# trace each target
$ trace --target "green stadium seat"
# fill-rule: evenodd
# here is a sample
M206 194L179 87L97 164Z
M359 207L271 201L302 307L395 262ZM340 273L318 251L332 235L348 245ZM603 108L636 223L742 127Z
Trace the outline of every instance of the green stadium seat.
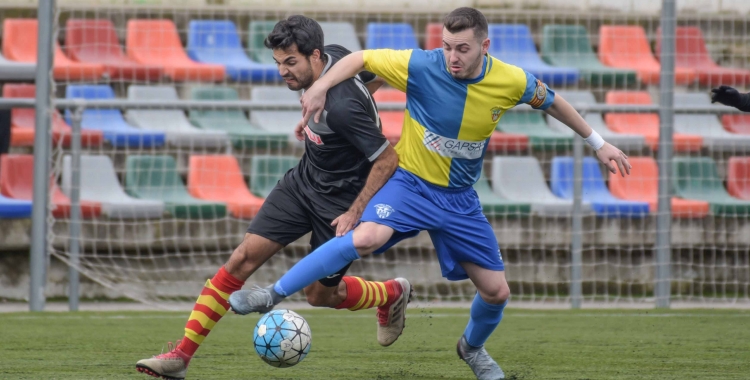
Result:
M288 134L280 132L269 132L257 127L250 122L241 110L227 110L218 109L214 110L190 110L190 121L196 126L203 129L225 131L229 136L234 146L240 149L264 148L275 149L285 147L289 139ZM191 91L191 100L227 100L232 101L239 100L237 91L228 87L193 87Z
M250 56L255 61L264 64L275 64L272 51L264 46L264 40L273 29L277 21L250 21L248 28L249 32L248 41L248 48Z
M286 172L297 164L301 160L297 157L293 156L281 156L257 155L252 157L250 180L250 189L253 194L261 197L266 198Z
M488 217L502 215L528 215L531 210L531 204L527 203L509 200L502 197L493 192L493 191L489 184L487 177L483 171L481 176L473 187L478 196L484 212Z
M621 87L636 83L637 79L635 70L620 69L604 66L595 55L586 28L581 25L562 25L548 24L543 27L541 50L542 57L546 62L555 66L572 67L580 69L580 77L593 86Z
M521 107L528 108L529 111L508 111L501 117L496 129L501 132L519 134L528 136L529 140L529 146L534 150L565 150L572 149L573 136L574 132L572 130L566 131L561 131L550 129L544 119L540 111L532 110L530 107L522 105Z
M125 190L130 195L137 198L163 201L165 205L165 210L177 218L202 219L223 218L226 214L227 209L224 203L205 201L194 198L188 192L183 181L177 173L175 160L170 156L156 156L144 155L142 156L127 156L126 163Z
M716 169L716 165L713 159L709 157L674 157L673 162L673 182L676 195L683 198L701 200L709 202L712 215L747 215L750 211L750 201L742 200L732 197L724 187Z

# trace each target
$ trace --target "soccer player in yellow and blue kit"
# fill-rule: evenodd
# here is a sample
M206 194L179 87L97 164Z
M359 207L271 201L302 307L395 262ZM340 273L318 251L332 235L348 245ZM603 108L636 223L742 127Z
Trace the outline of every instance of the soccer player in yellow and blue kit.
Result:
M328 89L365 69L383 78L392 86L406 93L407 99L402 136L395 148L399 155L400 167L369 203L354 231L329 241L304 258L271 287L234 294L243 299L234 301L254 305L257 312L266 312L286 297L364 255L382 252L399 241L425 230L429 232L437 253L443 276L450 280L471 279L478 291L471 306L469 322L457 345L458 354L471 368L479 380L504 379L504 373L483 347L485 342L500 322L510 293L497 240L472 186L479 178L488 141L503 113L518 104L526 103L560 120L584 137L611 172L629 173L630 166L625 155L594 132L568 103L531 74L487 54L489 45L487 21L479 11L471 8L458 8L444 18L443 49L427 50L367 50L350 54L335 65L304 94L302 101L305 118L298 128L302 129L312 115L317 119L322 111Z

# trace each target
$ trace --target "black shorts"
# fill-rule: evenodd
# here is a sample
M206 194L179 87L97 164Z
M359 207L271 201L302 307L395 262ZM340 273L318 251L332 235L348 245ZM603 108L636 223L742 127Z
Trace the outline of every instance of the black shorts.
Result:
M291 182L282 179L271 192L265 200L261 208L248 227L247 232L255 234L285 246L297 240L306 234L312 232L310 243L313 251L335 236L335 229L330 222L348 210L342 210L331 201L329 207L314 207L310 199ZM350 263L333 275L318 281L328 287L337 287L351 264ZM320 197L316 203L321 203Z

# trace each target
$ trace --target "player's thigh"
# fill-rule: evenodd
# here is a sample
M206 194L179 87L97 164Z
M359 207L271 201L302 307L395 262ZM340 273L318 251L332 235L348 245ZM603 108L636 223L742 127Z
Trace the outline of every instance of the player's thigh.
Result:
M312 230L312 226L309 213L301 195L287 186L281 181L271 192L265 200L258 213L251 222L247 230L248 233L260 236L285 246L297 240Z
M470 262L461 262L460 264L476 287L482 299L491 304L500 304L508 299L510 295L510 290L505 275L504 271L489 269L483 267L477 264Z

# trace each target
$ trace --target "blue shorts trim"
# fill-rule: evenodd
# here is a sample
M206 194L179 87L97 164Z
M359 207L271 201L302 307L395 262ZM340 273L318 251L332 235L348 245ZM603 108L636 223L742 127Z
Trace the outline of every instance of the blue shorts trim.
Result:
M453 281L469 278L459 262L471 262L489 270L504 271L504 265L493 229L482 212L482 208L477 195L473 188L449 189L430 184L405 170L399 168L390 179L370 201L361 218L362 222L372 222L388 226L395 230L391 239L374 253L381 253L402 240L415 236L422 230L428 231L436 250L443 277Z

